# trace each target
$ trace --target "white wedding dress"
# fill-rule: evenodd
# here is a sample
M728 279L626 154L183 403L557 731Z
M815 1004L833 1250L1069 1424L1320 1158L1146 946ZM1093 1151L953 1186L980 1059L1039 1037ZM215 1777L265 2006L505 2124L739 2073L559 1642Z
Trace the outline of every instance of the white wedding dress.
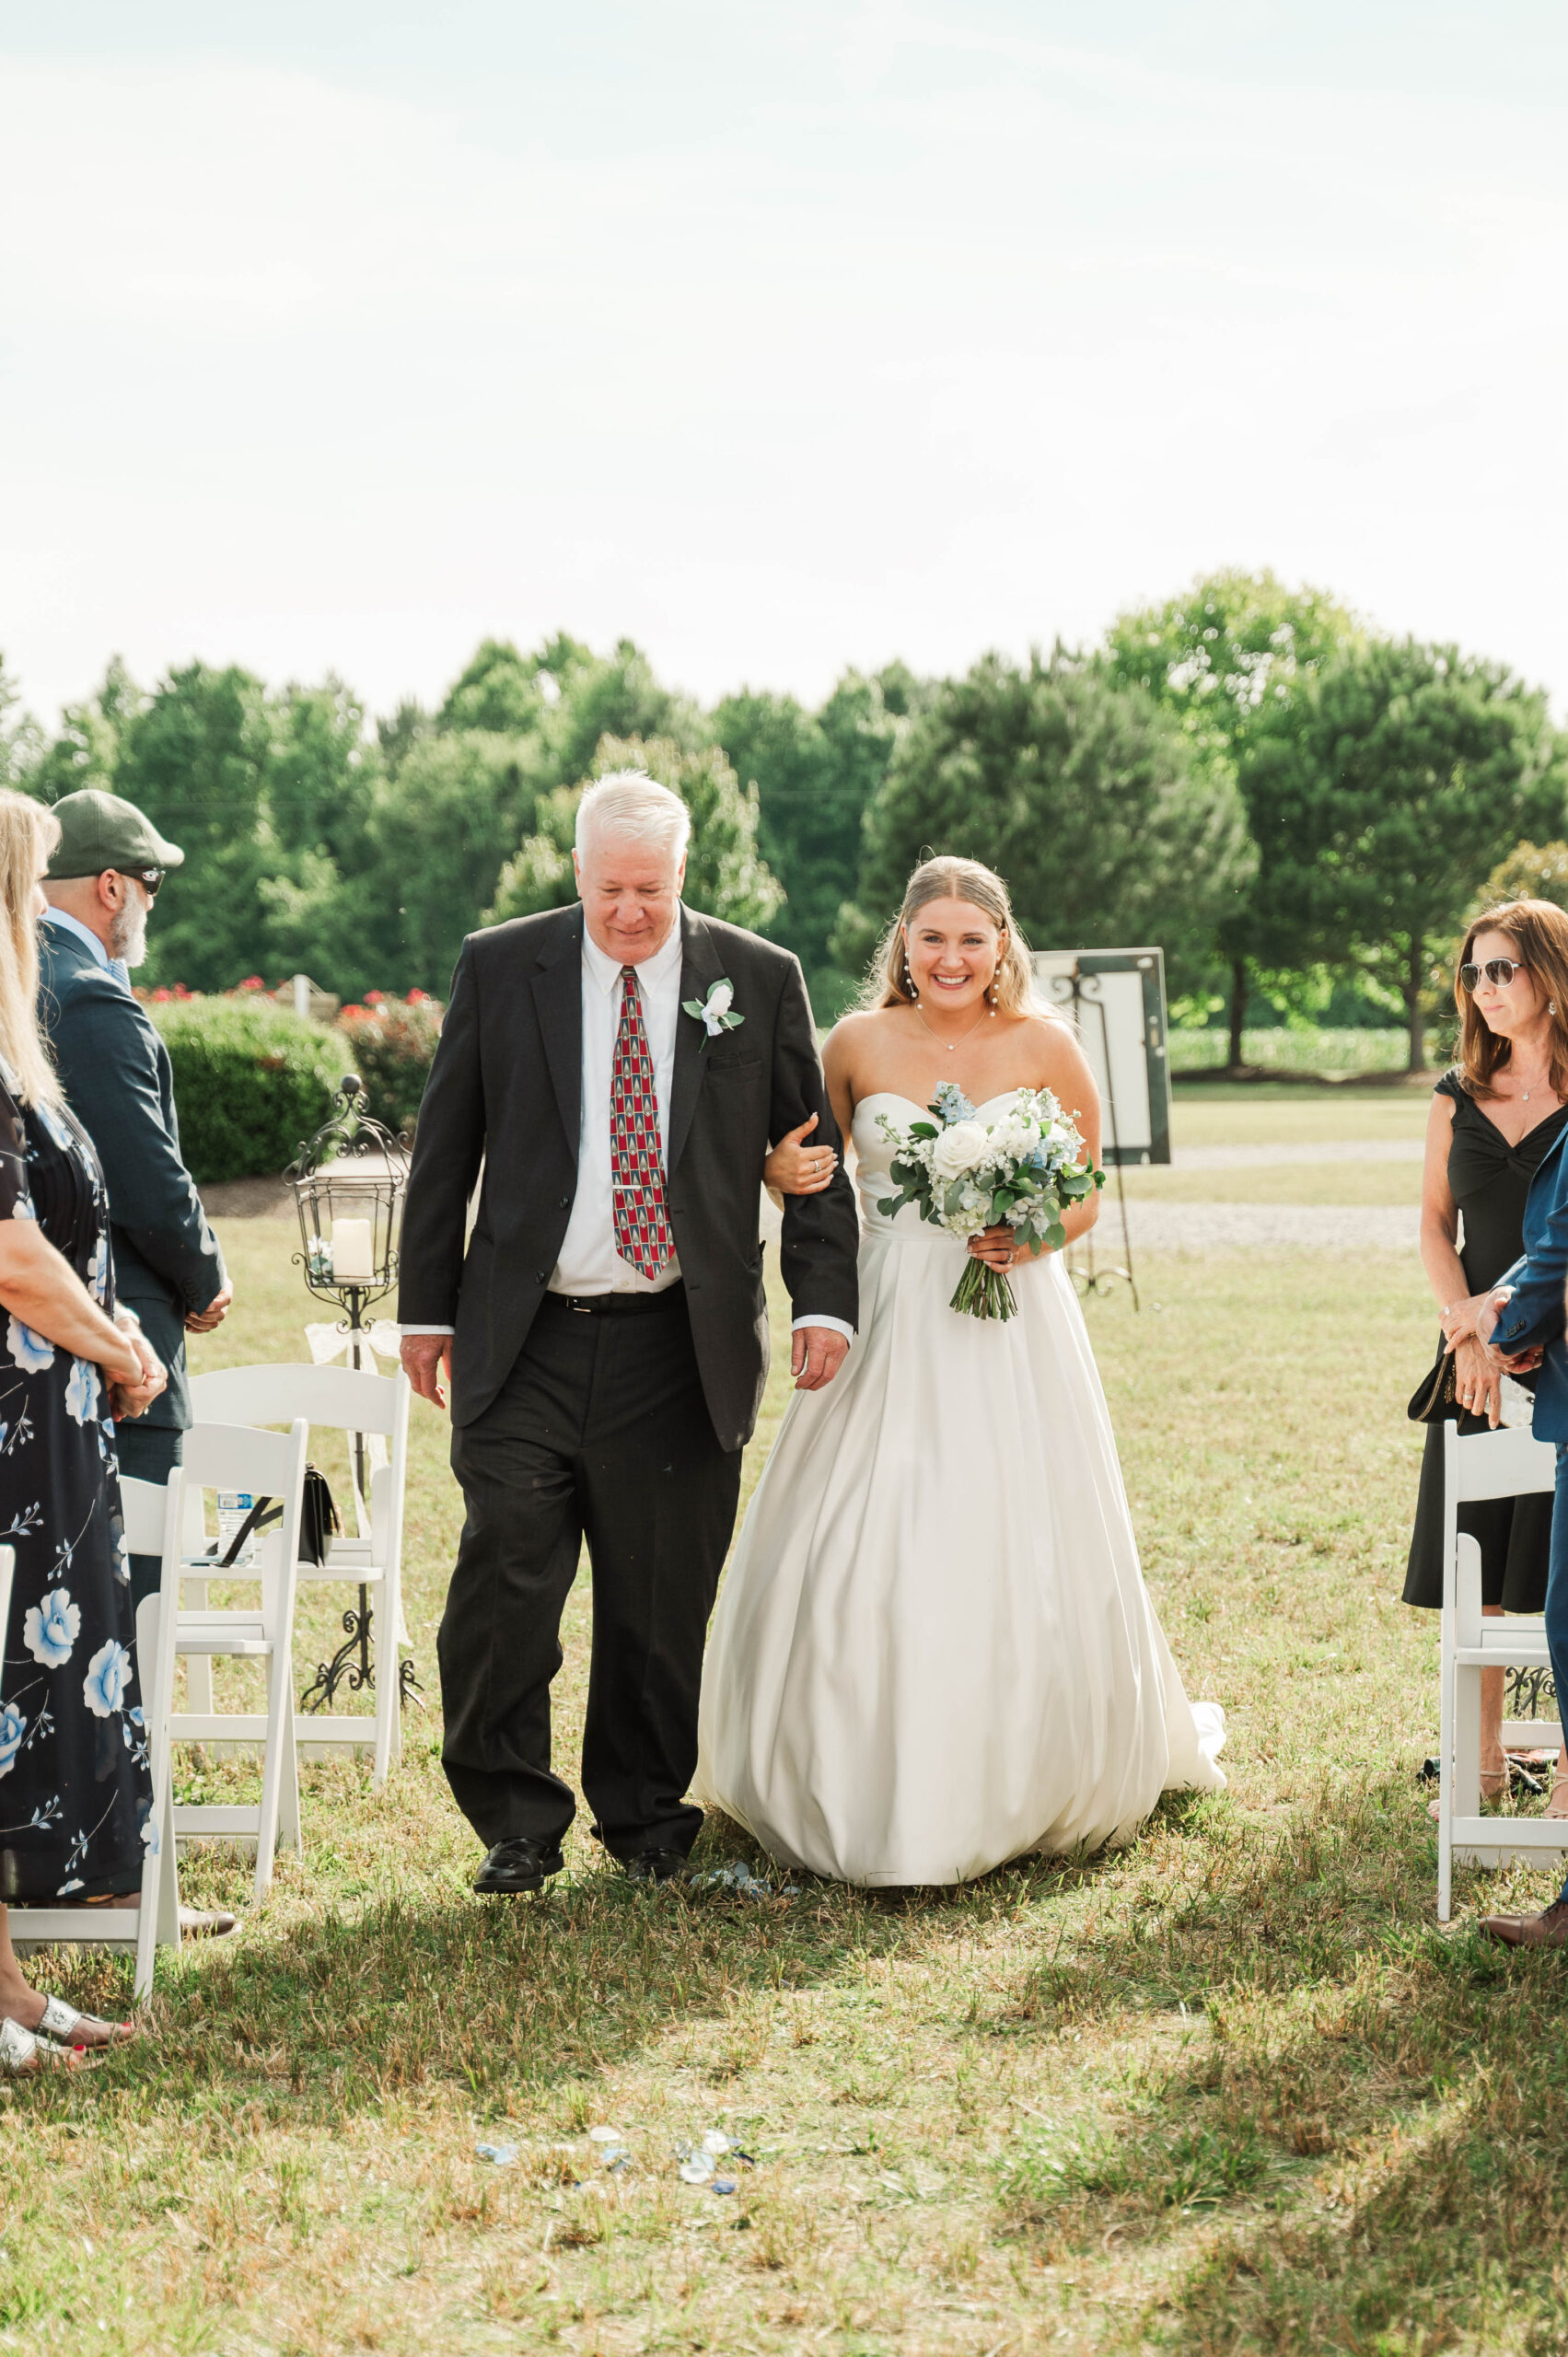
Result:
M923 1109L881 1091L857 1107L853 1130L863 1216L859 1335L832 1385L794 1397L750 1506L714 1620L703 1681L696 1799L734 1817L786 1864L865 1886L943 1884L970 1879L1024 1853L1128 1841L1166 1789L1218 1790L1225 1720L1217 1704L1191 1705L1144 1587L1104 1397L1073 1283L1057 1254L1013 1273L1020 1314L1010 1322L979 1321L948 1307L966 1248L906 1208L890 1221L876 1206L896 1190L877 1115L905 1124Z

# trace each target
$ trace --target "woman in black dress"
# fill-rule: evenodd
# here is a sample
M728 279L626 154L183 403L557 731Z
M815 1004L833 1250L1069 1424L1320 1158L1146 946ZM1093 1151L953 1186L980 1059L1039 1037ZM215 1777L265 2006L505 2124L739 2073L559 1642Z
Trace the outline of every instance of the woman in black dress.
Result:
M1489 910L1472 923L1460 954L1456 991L1461 1019L1460 1061L1437 1083L1427 1131L1421 1245L1423 1259L1445 1322L1449 1306L1488 1290L1521 1253L1524 1203L1532 1176L1568 1122L1568 915L1552 904L1527 900ZM1478 1538L1481 1551L1483 1610L1538 1612L1544 1607L1553 1501L1545 1493L1461 1505L1458 1527ZM1406 1603L1435 1609L1442 1605L1443 1425L1429 1423L1404 1594ZM1486 1432L1502 1419L1501 1380L1471 1337L1459 1341L1455 1352L1455 1394L1461 1434ZM1504 1672L1483 1672L1481 1686L1481 1790L1487 1798L1502 1798L1509 1772L1501 1744ZM1547 1814L1568 1817L1568 1752L1560 1756ZM1459 1214L1463 1213L1464 1244L1458 1248ZM1533 1389L1532 1375L1513 1379Z
M14 1552L11 1606L0 1652L0 1901L43 1903L112 1898L140 1889L152 1794L135 1673L128 1562L122 1532L113 1427L116 1415L140 1413L163 1387L163 1374L129 1312L114 1312L106 1197L92 1145L66 1107L39 1037L36 1016L38 880L58 829L42 805L0 791L0 1542ZM64 2057L55 2038L81 2050L110 2043L117 2030L30 1988L18 1967L0 1903L0 2068L16 2073Z

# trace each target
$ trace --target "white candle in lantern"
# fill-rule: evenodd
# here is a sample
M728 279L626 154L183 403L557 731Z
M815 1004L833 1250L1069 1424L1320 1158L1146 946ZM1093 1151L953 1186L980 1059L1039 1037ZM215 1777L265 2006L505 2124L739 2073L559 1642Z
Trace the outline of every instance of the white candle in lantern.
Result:
M372 1255L371 1222L367 1219L336 1218L332 1224L332 1280L339 1283L368 1283L376 1276Z

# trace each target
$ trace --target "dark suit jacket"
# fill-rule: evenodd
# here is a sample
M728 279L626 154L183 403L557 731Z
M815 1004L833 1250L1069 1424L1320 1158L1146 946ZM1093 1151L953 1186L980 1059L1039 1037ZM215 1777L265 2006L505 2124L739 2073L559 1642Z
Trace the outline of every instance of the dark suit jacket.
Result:
M185 1372L184 1318L207 1307L226 1282L222 1255L180 1155L169 1054L145 1012L96 960L87 946L68 931L45 921L39 925L41 970L40 1014L71 1108L94 1142L108 1189L117 1298L137 1312L150 1342L168 1369L168 1386L146 1412L146 1423L185 1430L192 1421Z
M457 965L449 1006L421 1109L401 1235L399 1318L409 1324L453 1325L452 1414L459 1424L473 1422L494 1399L525 1341L566 1235L577 1179L582 1063L581 905L508 923L468 936ZM750 1436L765 1385L769 1346L758 1216L761 1169L770 1144L816 1112L814 1138L838 1146L800 968L794 956L744 931L683 909L682 1003L727 976L742 1025L713 1038L684 1012L679 1019L672 1087L667 1199L707 1406L721 1446L737 1449ZM780 1261L795 1309L856 1322L858 1225L853 1192L842 1167L823 1194L786 1199ZM464 1254L465 1211L482 1161L484 1176L476 1225Z
M1554 1443L1568 1441L1568 1347L1565 1343L1565 1288L1568 1284L1568 1155L1564 1152L1566 1128L1538 1166L1527 1192L1523 1226L1524 1254L1497 1282L1515 1288L1514 1297L1504 1306L1492 1338L1494 1346L1508 1355L1540 1345L1546 1354L1536 1387L1533 1428L1537 1438Z

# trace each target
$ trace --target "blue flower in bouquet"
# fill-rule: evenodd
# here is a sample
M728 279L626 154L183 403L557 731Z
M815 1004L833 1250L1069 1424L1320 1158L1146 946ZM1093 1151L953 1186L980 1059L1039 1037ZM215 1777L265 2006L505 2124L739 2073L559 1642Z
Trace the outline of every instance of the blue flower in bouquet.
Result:
M947 1127L975 1120L976 1108L956 1083L945 1083L938 1086L928 1109Z

